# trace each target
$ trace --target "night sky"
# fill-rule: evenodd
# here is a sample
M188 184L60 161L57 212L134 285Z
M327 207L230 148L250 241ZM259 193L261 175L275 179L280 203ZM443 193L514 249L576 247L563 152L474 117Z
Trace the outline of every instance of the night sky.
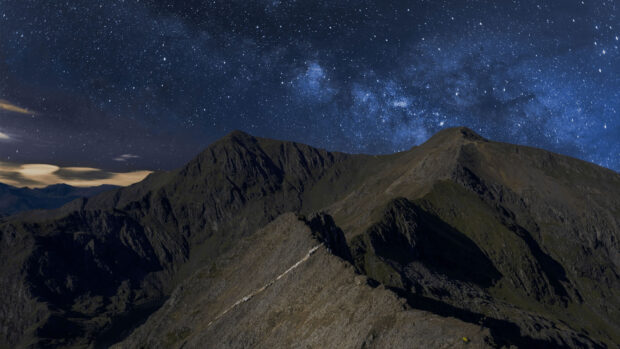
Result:
M112 171L171 169L183 165L210 143L237 128L257 136L298 141L331 150L380 154L410 149L444 127L467 126L490 139L533 146L577 157L620 171L620 1L473 1L257 0L171 1L139 0L0 0L0 161L15 164L47 163L62 166L90 167Z

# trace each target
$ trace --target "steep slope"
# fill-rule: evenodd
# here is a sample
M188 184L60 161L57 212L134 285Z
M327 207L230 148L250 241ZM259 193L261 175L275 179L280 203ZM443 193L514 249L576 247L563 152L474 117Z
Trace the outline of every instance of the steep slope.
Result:
M135 323L158 307L171 291L176 283L197 266L214 260L240 237L248 234L283 212L300 209L303 192L324 176L327 172L353 158L343 154L334 154L293 143L261 140L239 132L235 132L211 146L186 166L175 172L153 174L144 181L130 187L104 193L94 198L73 202L57 210L10 217L0 227L0 273L3 277L0 286L6 295L0 302L0 331L4 342L9 346L31 342L41 346L86 346L96 341L115 341L127 332L127 323Z
M199 347L203 344L238 346L451 346L464 343L460 337L471 337L471 345L538 347L620 347L620 298L619 253L620 215L620 175L589 163L536 149L491 142L464 128L443 130L422 145L405 152L386 156L349 155L329 152L294 143L259 139L236 131L211 146L180 170L153 174L139 184L70 203L60 209L10 217L0 225L0 287L6 295L0 302L0 333L4 346L104 347L117 342L119 347ZM290 214L274 219L287 211L314 218L304 220ZM311 255L307 254L318 242L323 244Z
M20 212L35 209L52 209L57 208L73 200L80 198L93 196L107 190L116 188L115 186L105 185L94 187L79 188L63 184L52 185L44 188L37 188L33 189L27 188L18 188L0 183L0 217L6 216Z
M519 332L535 340L542 339L559 346L616 346L620 343L618 323L620 311L618 240L620 233L620 176L616 173L585 162L536 149L486 141L467 129L451 129L439 133L426 143L403 155L396 167L386 169L379 178L391 178L382 185L378 179L370 179L373 184L365 195L353 195L333 205L329 210L354 244L370 240L378 226L390 226L392 245L421 223L404 216L429 215L445 223L444 233L451 230L461 233L473 242L502 276L484 284L471 282L455 284L458 276L426 270L433 263L398 259L395 254L383 255L375 247L366 248L376 259L386 262L387 267L370 277L395 279L399 282L385 281L408 297L420 299L431 307L452 309L449 314L463 313L462 318L471 317L465 311L496 320L509 321ZM449 251L451 262L458 261L461 248ZM404 196L406 205L393 200L396 196ZM472 277L472 271L462 270L458 274ZM460 259L462 263L470 263L481 258L472 260ZM399 205L410 208L395 210ZM458 271L453 265L449 270Z
M431 347L439 348L488 347L489 330L451 318L446 318L409 308L404 300L382 287L373 288L366 277L356 274L352 265L329 252L338 249L338 241L345 242L341 231L330 229L330 219L318 216L306 221L289 212L279 217L267 226L243 241L216 262L198 270L178 287L163 307L125 341L116 345L117 348L174 348L189 347L268 348L281 347L294 348L321 347L358 348L362 347L391 348Z

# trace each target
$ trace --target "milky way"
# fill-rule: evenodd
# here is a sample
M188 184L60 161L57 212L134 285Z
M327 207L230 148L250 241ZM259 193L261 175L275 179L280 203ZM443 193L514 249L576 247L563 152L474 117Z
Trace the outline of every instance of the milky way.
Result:
M0 161L27 163L40 162L68 166L90 166L109 170L170 169L181 165L210 143L237 128L258 136L291 140L329 149L349 152L386 153L405 150L420 143L442 128L464 125L491 139L539 147L620 170L620 11L615 1L344 1L245 1L237 0L193 1L82 1L0 0Z

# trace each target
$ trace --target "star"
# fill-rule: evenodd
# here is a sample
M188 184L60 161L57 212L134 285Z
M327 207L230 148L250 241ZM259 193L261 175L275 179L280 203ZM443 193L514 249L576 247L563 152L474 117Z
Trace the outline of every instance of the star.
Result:
M56 161L111 170L176 169L216 139L237 128L259 136L292 140L340 152L389 153L419 144L444 127L462 125L476 130L487 138L544 148L620 170L618 122L620 79L617 29L610 25L613 8L583 1L576 4L522 0L515 2L468 2L463 4L416 0L410 3L369 1L363 3L318 1L311 6L298 2L199 2L173 5L152 1L101 1L57 2L35 0L7 2L0 11L4 36L0 43L0 129L15 147L0 147L0 158L11 156L14 161ZM131 161L114 161L121 154L141 154Z

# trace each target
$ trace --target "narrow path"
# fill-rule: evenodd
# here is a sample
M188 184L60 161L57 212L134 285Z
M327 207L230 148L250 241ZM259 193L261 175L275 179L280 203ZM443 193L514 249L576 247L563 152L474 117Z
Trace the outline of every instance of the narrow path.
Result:
M262 292L276 282L295 269L310 258L322 244L320 244L309 250L309 251L302 259L298 261L292 266L262 287L243 297L236 302L231 306L226 309L207 324L206 328L209 328L214 322L218 320L231 310L243 303L246 302L255 296Z

